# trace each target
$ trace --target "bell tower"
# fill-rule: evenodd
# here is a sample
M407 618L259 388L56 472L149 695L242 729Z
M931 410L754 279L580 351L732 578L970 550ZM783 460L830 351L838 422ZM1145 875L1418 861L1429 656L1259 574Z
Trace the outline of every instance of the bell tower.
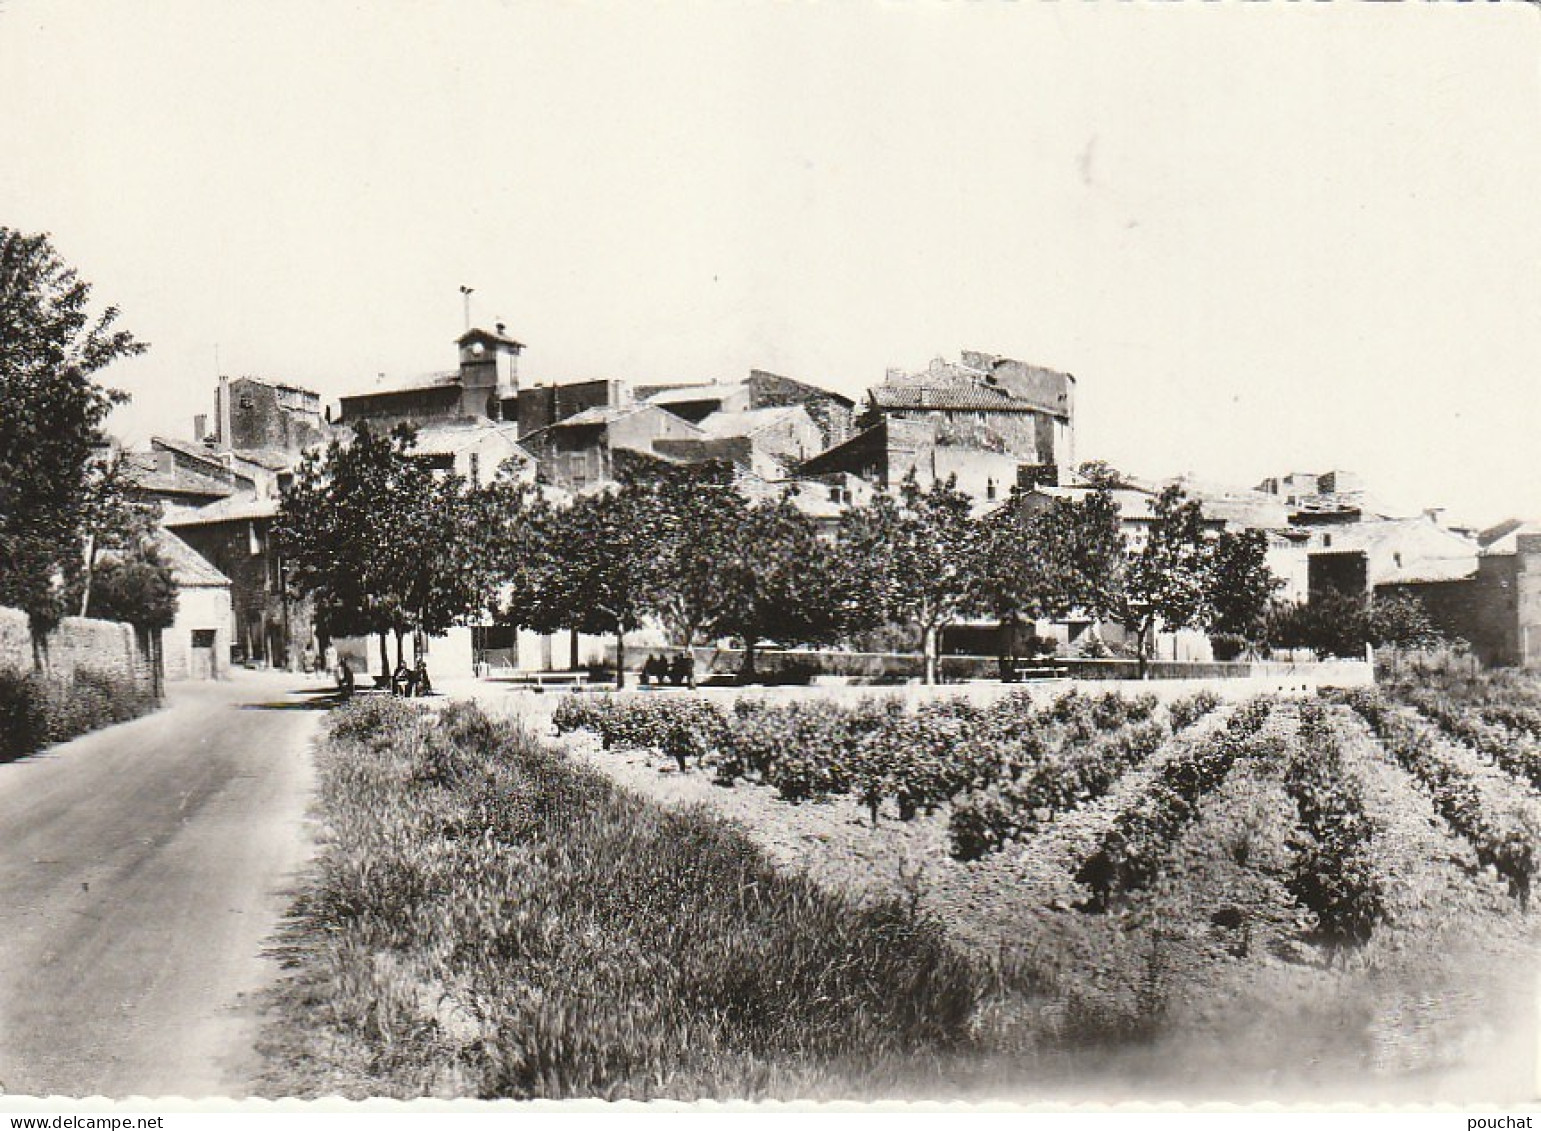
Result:
M459 351L460 383L462 388L461 415L466 417L495 418L500 414L498 407L505 400L516 396L518 389L518 358L524 345L507 335L504 323L497 323L494 332L476 328L470 329L457 340Z

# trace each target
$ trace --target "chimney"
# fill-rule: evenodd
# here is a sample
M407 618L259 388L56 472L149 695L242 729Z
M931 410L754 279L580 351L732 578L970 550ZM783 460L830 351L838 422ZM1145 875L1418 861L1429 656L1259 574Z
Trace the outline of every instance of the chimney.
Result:
M222 450L228 450L233 446L232 435L230 393L230 384L228 376L222 375L219 378L217 401L218 413L218 429L216 437L216 446Z
M207 414L195 414L193 419L194 423L194 440L198 443L203 443L206 438L207 432Z

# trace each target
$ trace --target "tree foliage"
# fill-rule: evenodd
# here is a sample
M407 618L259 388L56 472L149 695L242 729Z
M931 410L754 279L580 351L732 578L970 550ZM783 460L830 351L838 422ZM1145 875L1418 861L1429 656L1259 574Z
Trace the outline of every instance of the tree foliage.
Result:
M0 226L0 399L5 406L0 415L0 603L24 609L37 634L45 633L78 604L84 570L94 453L103 441L101 427L112 407L127 398L94 382L91 376L116 360L142 353L146 346L115 326L119 311L112 306L93 318L90 309L91 286L60 258L47 235L27 235Z
M1398 648L1426 648L1448 642L1430 620L1420 601L1405 594L1356 594L1330 589L1313 596L1307 603L1275 602L1266 616L1266 640L1272 647L1305 649L1320 657L1363 658L1366 646Z
M567 506L551 511L527 547L531 556L521 568L527 572L526 583L514 620L542 632L565 629L616 637L618 652L618 682L623 679L624 637L640 627L651 609L650 601L658 567L655 513L648 489L633 483L576 498Z
M1222 531L1211 545L1208 573L1207 596L1210 614L1208 627L1212 635L1232 638L1250 645L1261 643L1266 638L1266 616L1274 595L1283 583L1271 571L1267 563L1267 535L1261 530L1244 530L1238 532Z
M162 560L153 542L146 540L124 551L114 552L102 559L95 567L87 614L95 618L131 624L141 635L169 628L175 619L177 607L177 589L170 569Z
M676 641L693 646L708 628L725 618L732 594L721 578L719 563L727 558L748 517L748 503L734 486L731 465L719 461L681 467L661 465L635 483L650 491L654 517L651 525L656 538L655 563L648 603Z
M982 521L974 567L974 602L977 609L1009 626L1021 621L1063 617L1075 609L1097 620L1120 612L1125 572L1125 545L1120 531L1117 507L1107 489L1098 489L1079 499L1057 497L1044 501L1015 490L1004 506Z
M938 638L942 628L970 610L974 591L973 567L977 527L971 515L971 498L957 490L954 479L934 481L928 490L921 490L912 473L903 483L898 497L877 493L867 505L849 510L843 515L838 543L855 622L863 627L899 623L920 628L926 683L937 682Z
M831 548L821 540L811 520L786 497L754 503L745 510L743 521L726 543L718 572L722 589L720 610L707 627L712 634L740 638L745 648L744 672L754 673L757 646L769 640L787 644L828 642L837 636L841 625L839 578Z
M306 454L284 494L273 536L287 567L287 581L293 590L314 599L318 626L326 635L381 635L384 667L384 635L420 631L439 634L489 605L492 568L477 523L486 506L478 491L457 474L438 476L413 456L415 433L405 425L383 435L360 422L349 439L334 439L325 450Z
M1143 543L1128 556L1118 618L1134 632L1142 675L1152 634L1157 628L1173 631L1206 625L1211 614L1210 594L1210 545L1205 535L1203 518L1199 502L1188 499L1182 489L1173 483L1148 503L1153 516Z

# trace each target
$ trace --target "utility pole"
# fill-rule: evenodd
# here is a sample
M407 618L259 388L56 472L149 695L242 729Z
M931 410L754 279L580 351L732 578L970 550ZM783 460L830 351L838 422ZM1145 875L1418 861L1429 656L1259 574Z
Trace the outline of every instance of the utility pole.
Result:
M471 327L470 308L470 296L474 292L474 288L462 285L458 288L463 297L465 330L469 331Z

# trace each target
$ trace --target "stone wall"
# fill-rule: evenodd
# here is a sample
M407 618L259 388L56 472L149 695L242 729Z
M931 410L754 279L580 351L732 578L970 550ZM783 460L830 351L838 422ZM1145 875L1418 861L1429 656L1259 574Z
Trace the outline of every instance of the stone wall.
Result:
M67 678L80 669L85 668L150 685L151 673L149 663L138 648L132 628L125 624L68 616L47 639L46 664L54 675ZM24 673L34 668L32 640L26 615L17 610L0 607L0 667Z

